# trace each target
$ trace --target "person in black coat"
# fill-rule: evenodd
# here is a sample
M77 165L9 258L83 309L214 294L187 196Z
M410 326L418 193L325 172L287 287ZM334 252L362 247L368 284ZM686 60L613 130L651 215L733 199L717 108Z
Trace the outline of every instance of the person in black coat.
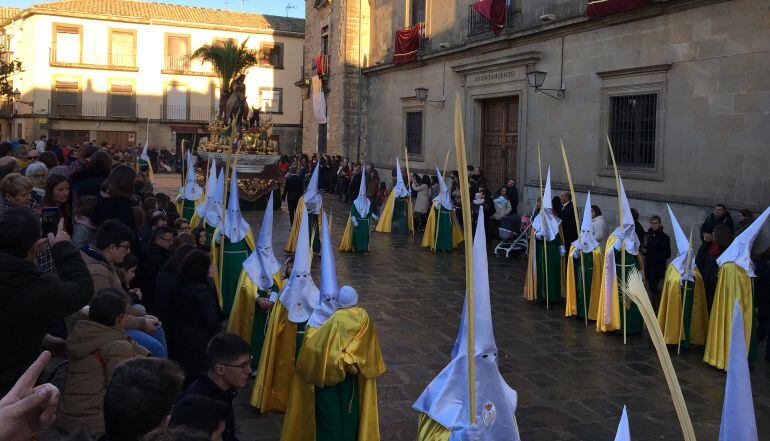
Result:
M158 272L156 276L155 293L155 298L151 309L164 325L166 330L166 338L167 346L170 347L174 345L174 338L171 326L176 316L173 309L172 301L172 297L178 283L178 275L179 269L184 258L192 251L197 248L193 245L189 244L182 244L174 250L172 256Z
M360 187L362 176L361 166L357 165L346 193L344 201L347 202L355 200L357 197Z
M518 213L517 208L519 201L519 197L515 179L509 179L505 187L507 191L507 196L509 200L511 207L511 213Z
M11 208L0 213L0 281L0 336L0 392L0 396L5 395L27 368L39 356L47 324L76 312L89 303L93 295L93 283L89 271L61 225L56 235L50 234L47 239L40 239L41 229L39 217L27 208ZM52 258L58 273L42 273L35 263L36 250L45 240L49 241Z
M296 173L296 167L291 167L289 173L285 179L284 192L282 199L287 201L290 219L290 225L293 225L294 216L296 208L300 199L304 193L304 183L302 177Z
M237 441L235 419L232 403L236 396L238 389L246 388L251 370L251 346L235 333L220 333L212 338L208 343L207 349L203 359L208 360L207 371L200 374L180 395L180 400L193 395L203 396L221 404L227 409L225 421L225 427L221 440L226 441Z
M696 257L696 264L699 268L706 264L709 249L715 242L713 235L714 228L718 225L722 225L728 228L732 234L735 232L734 224L731 215L726 209L725 205L720 203L715 205L713 212L707 216L701 227L700 236L702 242L698 250Z
M170 328L174 343L169 347L170 357L180 363L189 381L195 378L208 367L206 360L206 351L209 340L221 330L224 317L220 307L216 290L210 274L211 268L211 259L208 253L198 250L192 250L183 260L177 276L178 283L173 293L171 303L174 316Z
M144 246L142 250L142 258L137 273L137 283L142 292L142 303L149 312L154 313L156 286L156 281L158 273L168 260L168 254L174 239L173 230L166 226L162 226L155 229L152 233L152 242Z
M109 154L103 151L97 151L91 155L85 168L74 172L70 175L71 187L75 200L81 196L87 195L98 196L102 185L109 176L112 166L112 160Z
M574 214L572 198L570 192L563 192L560 197L561 206L559 210L561 218L561 224L564 240L564 247L568 250L570 246L578 237L578 228Z
M645 236L646 240L640 249L645 258L644 266L645 274L651 292L655 295L659 294L658 287L659 283L665 276L667 262L671 255L670 239L668 235L664 232L660 216L654 215L650 217L650 227Z

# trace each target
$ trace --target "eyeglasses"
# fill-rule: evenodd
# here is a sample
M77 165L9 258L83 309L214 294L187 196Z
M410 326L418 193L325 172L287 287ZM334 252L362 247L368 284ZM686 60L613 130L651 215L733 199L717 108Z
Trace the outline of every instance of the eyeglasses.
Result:
M250 356L248 361L245 362L241 364L218 363L224 366L236 368L239 368L245 371L249 368L250 368L252 360L253 360L253 356Z
M126 250L130 250L131 249L131 245L130 244L126 244L124 245L117 245L117 248L121 248Z

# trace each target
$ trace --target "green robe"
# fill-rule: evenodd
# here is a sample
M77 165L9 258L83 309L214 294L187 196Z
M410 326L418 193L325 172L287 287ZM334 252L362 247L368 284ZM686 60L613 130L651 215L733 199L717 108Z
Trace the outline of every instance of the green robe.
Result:
M306 327L307 321L305 322L296 324L295 359L295 364L300 352L304 338L306 333L305 329Z
M560 235L557 235L554 240L546 242L546 250L544 253L544 243L543 239L535 239L537 270L537 300L542 303L555 303L561 301L561 284L562 258L560 249L562 242ZM547 274L547 284L546 281L546 272Z
M187 219L189 222L195 214L195 207L196 201L191 201L187 199L183 199L181 217Z
M315 386L315 409L316 431L316 441L357 441L359 425L359 388L357 375L348 374L342 382L332 386L321 388Z
M320 253L321 244L320 243L320 232L318 226L318 214L314 214L308 213L308 223L309 221L308 229L312 243L311 242L312 248L314 253Z
M629 299L626 303L626 317L627 323L625 329L626 334L634 334L641 333L643 329L643 320L640 311L634 302ZM616 332L623 332L624 315L623 310L624 306L622 290L620 281L622 280L622 267L621 252L614 248L615 258L615 265L616 275L618 282L618 291L620 310L620 318L621 328ZM626 278L628 278L628 274L632 268L636 268L641 273L638 262L638 257L626 252L625 253Z
M353 249L356 252L368 252L369 247L370 233L372 216L371 203L368 211L364 217L361 217L354 203L351 207L350 216L351 214L352 239ZM352 223L353 218L356 220L357 226Z
M403 198L395 197L393 212L391 222L391 233L409 234L407 215L408 204L407 203L407 197Z
M680 289L684 311L683 316L683 334L681 343L681 347L687 349L691 347L690 338L690 330L692 319L693 304L695 292L695 283L692 282L680 285Z
M209 225L204 219L204 227L206 235L206 246L209 247L211 246L211 242L213 237L213 235L217 227L216 227Z
M586 317L586 313L585 309L590 305L592 284L593 268L594 270L593 259L593 253L589 252L590 253L583 253L583 260L585 264L585 288L586 292L585 299L585 303L583 300L584 295L583 290L583 284L582 280L583 274L583 270L581 270L581 259L579 254L573 258L574 260L574 281L576 289L577 316L582 319Z
M440 205L438 209L434 205L432 209L437 211L436 216L437 221L436 244L435 250L450 251L453 249L453 226L451 212Z
M223 308L224 315L229 316L234 302L234 298L238 289L238 282L240 278L243 263L248 256L249 252L247 243L245 238L236 243L231 243L229 239L224 236L224 242L223 263L221 284Z
M272 310L262 310L257 303L255 306L253 323L250 343L252 348L252 357L251 366L253 371L257 370L264 343L270 312ZM271 292L279 293L278 285L274 283L268 292L261 289L257 289L257 296L268 300Z
M140 158L141 159L138 159L139 168L139 172L146 174L148 173L149 168L149 164L147 161Z

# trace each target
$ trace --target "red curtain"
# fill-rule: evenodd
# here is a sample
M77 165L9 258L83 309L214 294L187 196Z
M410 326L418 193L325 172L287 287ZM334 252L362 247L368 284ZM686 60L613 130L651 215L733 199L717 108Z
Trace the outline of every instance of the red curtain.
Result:
M639 7L649 3L653 0L595 0L589 2L587 6L586 15L590 17L601 17L625 11Z
M505 25L506 17L506 0L479 0L471 5L471 7L483 16L490 21L490 27L497 36L502 31Z
M325 70L326 66L325 65L325 56L322 54L318 54L317 56L313 58L313 62L315 65L316 72L318 76L322 76L326 73Z
M401 64L410 62L416 60L420 44L421 32L421 25L419 23L410 28L399 29L396 31L394 52L393 59L393 64Z

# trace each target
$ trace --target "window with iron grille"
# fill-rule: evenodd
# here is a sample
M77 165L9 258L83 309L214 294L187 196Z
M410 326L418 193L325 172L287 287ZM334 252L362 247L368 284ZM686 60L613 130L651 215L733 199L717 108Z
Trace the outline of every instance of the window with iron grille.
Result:
M423 120L423 111L411 111L406 113L405 124L406 124L405 137L406 137L405 141L408 154L422 155L422 142Z
M263 54L263 58L260 63L260 67L266 67L276 69L283 69L283 43L263 43L260 44L260 52Z
M658 94L654 93L616 96L610 96L609 107L608 134L611 141L615 158L619 166L623 166L639 168L655 168L655 163L657 110Z
M135 117L136 115L133 91L133 85L130 83L112 83L109 98L108 116L119 117Z
M79 84L77 80L56 80L52 94L52 108L54 114L61 115L74 115L79 112L80 102Z
M318 138L317 143L318 149L318 153L326 153L327 149L327 124L318 124Z

